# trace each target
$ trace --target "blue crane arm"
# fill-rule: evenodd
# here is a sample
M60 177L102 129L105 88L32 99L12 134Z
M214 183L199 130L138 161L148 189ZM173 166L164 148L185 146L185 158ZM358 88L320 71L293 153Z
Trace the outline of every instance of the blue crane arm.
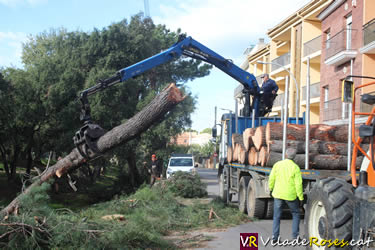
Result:
M168 49L160 53L120 70L113 76L105 80L100 80L99 83L81 92L81 100L83 108L80 120L87 121L91 119L87 96L95 93L115 84L137 76L157 66L171 61L177 59L183 55L206 62L215 66L227 74L241 83L244 87L246 102L250 101L250 95L254 96L252 109L255 111L255 115L258 116L259 93L260 89L255 77L253 75L237 66L231 61L223 57L190 37L181 37L180 40Z
M188 37L176 43L168 49L160 53L118 71L116 75L110 78L100 82L96 85L85 90L82 92L87 92L88 95L92 94L104 88L119 82L125 81L130 78L135 77L157 66L171 61L177 59L183 55L204 61L215 66L238 81L248 90L253 94L259 93L259 88L256 79L253 75L239 67L229 60L223 57L190 37Z

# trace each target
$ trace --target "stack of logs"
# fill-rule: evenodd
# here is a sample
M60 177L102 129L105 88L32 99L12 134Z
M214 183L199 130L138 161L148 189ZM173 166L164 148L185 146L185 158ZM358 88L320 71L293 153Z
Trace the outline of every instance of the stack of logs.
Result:
M237 162L244 164L272 167L278 161L282 159L283 123L267 123L267 125L254 128L247 128L242 135L236 134L232 134L232 147L228 147L227 156L228 163ZM309 168L314 169L343 170L347 168L347 155L348 125L335 126L320 124L315 125L310 125L309 160ZM287 139L286 148L296 148L297 154L293 160L302 168L305 168L305 125L287 124ZM363 158L359 153L356 163L358 169L361 165ZM366 152L369 147L366 143L362 147Z

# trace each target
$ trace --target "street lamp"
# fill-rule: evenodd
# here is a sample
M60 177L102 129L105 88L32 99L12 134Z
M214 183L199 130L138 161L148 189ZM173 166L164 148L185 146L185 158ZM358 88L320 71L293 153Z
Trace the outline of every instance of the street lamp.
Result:
M293 78L296 88L296 96L297 94L296 103L296 124L298 124L299 112L299 104L298 106L299 100L299 90L296 78L294 76L289 70L282 65L278 63L274 62L271 62L257 61L257 63L262 64L272 64L277 65L281 67L288 72L291 77Z

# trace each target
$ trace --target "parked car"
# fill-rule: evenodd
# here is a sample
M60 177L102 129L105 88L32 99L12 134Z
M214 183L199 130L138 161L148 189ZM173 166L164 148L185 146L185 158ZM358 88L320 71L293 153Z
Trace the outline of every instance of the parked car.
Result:
M170 178L173 174L174 173L178 171L189 172L193 172L195 167L197 167L194 162L194 158L192 154L172 154L169 160L167 170L167 178Z

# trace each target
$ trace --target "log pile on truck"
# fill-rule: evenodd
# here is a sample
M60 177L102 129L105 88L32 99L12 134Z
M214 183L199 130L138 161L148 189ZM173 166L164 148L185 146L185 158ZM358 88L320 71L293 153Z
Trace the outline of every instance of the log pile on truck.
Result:
M266 126L262 126L255 128L247 128L242 135L238 134L232 134L232 147L227 149L227 159L228 163L237 162L243 164L256 165L264 167L271 167L278 161L282 159L283 137L283 123L269 122ZM348 125L342 125L336 126L320 124L310 125L309 169L345 170L347 165L348 145L347 146L348 136ZM287 139L286 148L296 148L297 154L293 160L302 168L305 168L305 125L287 124ZM356 163L359 169L363 159L363 156L358 156ZM369 146L367 143L363 149L368 150Z

